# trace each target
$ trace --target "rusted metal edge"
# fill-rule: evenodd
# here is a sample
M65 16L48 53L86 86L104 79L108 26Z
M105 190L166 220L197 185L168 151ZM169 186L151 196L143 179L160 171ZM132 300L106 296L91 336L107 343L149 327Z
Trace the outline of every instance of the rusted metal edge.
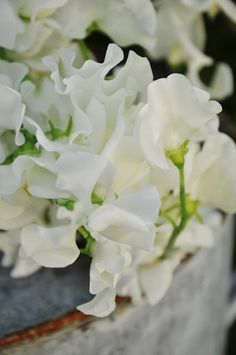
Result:
M0 349L9 347L7 346L15 345L18 343L20 343L42 337L49 334L60 330L66 326L71 325L76 322L81 322L81 325L85 323L94 321L98 318L92 316L86 315L79 311L72 311L54 320L49 321L38 325L34 327L31 327L21 331L15 332L17 333L7 335L0 339ZM121 297L117 296L116 299L116 304L120 304L129 302L129 298L125 297Z

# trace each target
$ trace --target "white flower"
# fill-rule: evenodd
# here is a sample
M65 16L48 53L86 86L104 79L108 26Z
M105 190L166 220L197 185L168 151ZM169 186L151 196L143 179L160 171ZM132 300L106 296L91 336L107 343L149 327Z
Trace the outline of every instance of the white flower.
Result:
M37 70L45 70L45 68L42 64L41 59L43 56L57 52L60 47L67 46L69 45L70 40L64 36L59 30L57 24L50 17L56 9L62 6L66 3L66 0L31 1L1 0L0 5L0 10L1 14L0 25L1 32L0 39L0 46L7 49L7 56L11 59L22 61Z
M28 17L33 19L38 18L45 18L51 15L59 8L63 6L67 3L68 0L34 0L33 2L30 0L23 0L23 3L22 1L19 10L20 8L20 14L25 17Z
M83 66L73 75L64 79L64 83L66 84L66 92L71 95L72 101L83 110L88 103L90 98L87 93L89 93L96 97L98 101L104 100L108 106L108 98L110 106L113 98L114 104L114 110L117 106L116 102L120 103L121 99L127 96L126 103L133 104L138 94L143 98L146 92L147 85L152 81L152 74L150 65L146 58L140 57L132 51L129 52L129 55L125 65L118 71L114 73L114 77L110 78L113 80L105 80L110 71L112 70L123 60L124 56L121 48L114 44L110 44L107 49L106 55L103 63L97 63L89 60L85 62ZM145 70L145 76L141 74ZM82 87L86 88L85 92Z
M5 230L12 230L16 229L33 222L39 215L43 213L44 208L47 206L47 202L42 200L38 200L32 197L26 192L22 189L18 189L14 194L7 196L2 197L0 200L0 229Z
M81 151L75 152L68 152L62 153L58 160L56 164L56 169L57 177L56 186L60 189L71 193L79 200L85 210L91 208L91 198L92 192L96 184L106 168L108 163L106 159L102 156L97 155Z
M222 99L232 94L233 88L233 76L230 67L224 63L218 63L213 79L210 84L206 87L199 75L202 68L214 65L214 60L204 53L204 49L206 41L206 31L202 14L202 10L209 8L214 1L171 0L158 3L156 38L156 44L150 55L155 58L166 58L172 65L186 63L187 67L187 75L193 84L209 91L212 97ZM232 4L232 13L236 12L236 7ZM229 1L219 1L219 3L230 3Z
M211 82L210 87L204 84L201 80L199 74L202 68L201 64L193 61L189 63L187 75L189 79L194 85L198 86L207 91L211 94L211 97L221 100L231 95L233 91L233 78L232 71L229 65L225 63L221 63L217 64L215 70L214 75Z
M142 289L148 301L152 305L157 304L165 295L169 288L171 284L175 268L179 265L180 259L179 255L172 255L172 258L149 266L149 265L141 267L139 271L140 283Z
M203 204L213 207L219 208L228 213L234 213L236 210L236 172L234 168L236 161L236 148L234 142L226 135L220 132L208 137L201 151L193 158L194 160L193 169L188 182L188 190L194 198L198 199Z
M153 225L157 219L160 206L159 196L154 186L150 186L136 193L131 193L121 197L111 203L104 203L104 205L94 210L88 217L87 228L96 241L92 252L93 256L90 272L90 292L96 295L94 299L86 304L78 307L78 309L87 314L92 314L98 316L104 316L109 314L114 310L116 290L117 283L122 275L132 262L131 249L134 247L140 249L145 249L150 250L154 242L155 230Z
M41 146L48 151L82 150L102 154L112 161L112 156L124 133L126 127L135 115L136 101L145 99L147 85L152 81L152 73L147 59L139 56L130 51L126 64L120 69L114 72L113 80L106 80L107 75L123 58L123 53L118 46L111 44L108 48L103 64L88 60L79 70L72 67L74 56L73 52L68 50L61 51L61 59L58 65L54 57L45 57L44 62L52 71L51 77L55 83L55 89L49 79L44 79L37 88L29 82L24 82L21 87L23 99L27 106L25 122L35 134ZM63 134L55 136L51 136L52 125ZM141 75L144 70L146 75Z
M182 259L189 253L193 254L200 248L208 248L213 246L215 240L219 233L219 229L222 223L222 219L220 213L210 210L206 211L201 211L204 218L204 224L200 224L193 220L188 223L184 231L178 237L173 253L169 258L162 261L159 258L163 252L171 232L171 228L167 223L158 229L157 235L154 247L150 252L144 252L134 251L134 255L132 255L133 262L130 267L126 268L120 277L118 284L118 294L126 296L130 296L135 304L140 303L144 297L152 305L157 304L166 294L171 284L175 271L180 264Z
M92 255L93 253L93 258L90 269L90 288L89 286L90 293L96 296L88 303L78 306L78 309L87 314L91 314L100 317L109 315L115 308L116 287L120 276L124 272L125 268L129 266L131 262L130 247L125 245L108 240L102 237L100 237L96 242L93 248Z
M234 3L232 1L228 0L181 0L182 3L193 8L194 10L199 12L202 11L209 11L214 6L217 8L221 9L232 21L236 22L236 7Z
M209 97L208 93L191 85L187 78L180 74L172 74L166 79L160 79L149 85L148 92L148 102L140 111L139 133L140 143L146 159L154 166L158 166L164 169L168 169L169 165L165 154L166 150L177 149L185 140L196 141L200 141L205 139L209 133L214 132L218 126L218 119L216 115L221 111L221 105L215 101L209 101Z
M28 155L21 155L16 158L11 164L4 165L0 165L0 192L3 196L10 195L14 193L20 188L27 188L28 192L34 196L44 198L67 197L65 196L69 195L62 191L59 191L55 184L57 177L54 173L55 169L55 158L50 154L46 152L42 152L42 153L39 157L35 157Z
M194 253L195 252L197 248L209 248L213 246L214 244L214 240L213 231L211 227L192 220L187 227L179 236L176 243L176 247L181 249L182 252L190 253Z
M113 189L115 193L119 195L127 192L128 191L136 191L150 183L151 169L148 163L143 156L142 152L139 146L139 142L136 136L135 135L131 136L124 136L117 147L114 153L113 160L116 169L114 177L113 185ZM158 190L160 193L159 185L157 185Z
M68 225L64 225L55 227L46 227L34 224L22 228L21 234L21 243L24 250L27 256L31 257L34 261L40 265L47 267L64 267L73 263L78 257L80 253L78 248L76 244L76 227Z
M98 2L95 0L82 1L78 0L69 0L67 4L55 13L54 18L61 27L61 30L70 38L85 38L90 25L96 23L99 29L107 33L118 45L125 46L132 44L139 44L149 49L153 47L156 24L156 16L154 6L150 0L140 1L142 0L112 1L102 0ZM71 20L68 22L68 17ZM114 22L114 17L117 20Z
M90 214L88 220L88 228L94 238L101 236L110 240L144 249L151 249L154 241L155 233L154 223L156 222L159 213L160 203L159 194L154 186L148 186L142 190L122 196L113 202L108 202L99 207Z
M194 59L195 61L207 64L211 59L205 55L202 51L204 47L206 37L203 19L198 13L187 6L185 6L178 0L171 0L169 1L164 1L158 4L156 38L156 44L154 49L150 54L154 57L160 58L165 57L173 64L184 62L188 62L190 59ZM165 41L163 39L165 35Z

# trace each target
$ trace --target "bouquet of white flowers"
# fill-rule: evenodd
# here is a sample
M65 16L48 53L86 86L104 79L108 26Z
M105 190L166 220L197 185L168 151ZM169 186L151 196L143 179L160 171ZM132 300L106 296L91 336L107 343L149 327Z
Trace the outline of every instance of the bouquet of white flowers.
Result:
M202 13L213 1L204 1L198 6L192 0L162 1L158 12L150 1L68 1L64 0L32 1L0 0L0 57L0 249L5 253L1 263L6 266L13 265L11 276L18 277L29 275L42 267L65 267L71 264L83 253L91 257L89 292L96 296L88 303L77 307L82 312L102 317L114 311L116 294L131 296L134 302L140 302L145 296L152 305L162 298L170 285L173 272L185 257L200 248L213 246L215 231L222 221L222 215L216 209L229 213L236 212L236 149L233 140L218 130L221 106L218 102L210 100L210 95L201 87L196 73L204 65L212 62L191 39L191 26L202 23ZM98 29L106 33L121 46L137 43L143 46L151 56L174 58L172 50L178 42L181 46L180 58L185 58L189 66L188 77L180 74L172 74L165 78L154 80L148 59L130 51L125 63L122 49L116 44L109 44L103 63L98 63L83 40L92 31ZM222 98L232 91L231 73L223 63L218 73L224 77L223 84L219 77L212 88L213 96ZM226 11L228 1L214 1ZM112 19L119 12L117 24ZM162 30L167 38L163 42ZM174 27L166 28L169 22Z

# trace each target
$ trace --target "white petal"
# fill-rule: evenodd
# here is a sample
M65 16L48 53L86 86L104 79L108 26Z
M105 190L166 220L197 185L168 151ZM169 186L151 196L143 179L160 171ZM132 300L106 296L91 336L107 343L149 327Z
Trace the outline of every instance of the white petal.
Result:
M1 15L0 24L0 46L3 47L10 49L13 49L14 46L18 28L17 23L17 15L15 14L10 2L11 1L5 0L0 0L0 11Z
M145 48L150 49L154 46L155 41L156 17L156 12L151 0L126 0L128 1L112 2L108 3L106 14L98 23L101 28L117 43L122 46L126 46L132 44L139 44ZM116 21L111 20L116 16ZM130 31L126 31L128 27Z
M18 257L12 270L10 276L14 278L20 278L29 276L38 271L41 267L40 265L34 262L31 258L18 256Z
M55 15L55 18L61 27L62 31L70 38L73 39L82 38L86 37L86 31L90 24L97 19L101 18L107 6L107 1L102 0L98 1L90 0L85 1L77 0L71 0L61 9L59 9ZM70 21L67 21L69 17Z
M113 290L109 288L105 289L100 293L95 296L92 301L89 302L84 304L77 307L78 310L86 314L93 315L97 317L103 317L107 316L114 311L114 310L116 306L115 299L115 294L114 290Z
M93 252L93 261L98 269L102 271L106 271L113 274L121 272L125 265L126 267L127 262L130 257L128 252L128 248L117 243L113 242L109 240L102 240L96 242L95 249Z
M100 235L111 240L133 246L149 250L152 246L154 241L155 232L153 227L148 226L139 218L135 215L119 208L113 205L106 204L100 207L90 214L88 221L88 227L94 237L96 238L96 234Z
M3 253L3 257L1 262L2 266L7 267L13 265L17 257L18 253L20 238L20 231L18 230L12 230L14 231L6 232L0 232L0 249Z
M37 200L31 197L23 190L19 190L12 195L6 196L0 200L0 229L7 230L12 230L16 229L33 222L38 216L42 214L43 210L47 207L48 202L44 200Z
M58 93L64 93L66 88L65 83L64 85L63 79L71 76L74 74L76 74L77 70L73 67L73 63L75 59L76 54L75 51L74 52L72 48L62 48L60 50L59 65L57 58L53 56L43 57L43 63L52 71L51 78L55 83L55 87Z
M219 63L216 68L213 79L211 82L210 86L204 85L199 76L199 72L202 68L202 66L197 65L193 62L194 63L190 63L187 74L192 83L210 92L211 96L214 98L221 100L231 95L233 91L233 76L231 68L225 63Z
M211 228L207 225L201 224L194 222L190 222L188 226L186 228L179 236L176 243L176 247L178 247L188 252L192 252L196 250L198 248L207 248L212 247L214 243L213 232Z
M56 169L58 176L57 183L57 187L64 190L72 192L80 201L83 205L87 207L91 205L91 195L94 187L106 166L107 162L103 157L85 152L81 152L66 152L61 155L56 164Z
M164 297L168 290L171 284L174 270L177 264L171 260L167 260L156 264L152 266L145 266L140 269L140 280L142 288L147 298L148 302L152 305L156 304Z
M155 186L150 185L145 187L139 191L133 193L125 194L115 201L113 204L135 215L144 221L145 223L150 224L155 223L158 217L161 202L159 194Z
M188 190L191 192L192 196L200 200L202 204L221 209L229 213L234 213L236 210L236 170L233 168L236 164L236 148L234 143L231 138L224 134L219 132L214 135L209 136L201 151L196 156L194 159L193 170L188 183Z
M236 8L235 4L231 1L227 0L216 0L217 2L217 3L229 18L234 22L236 22Z
M90 271L90 280L89 291L91 294L95 294L99 293L105 289L110 288L115 288L117 280L117 275L108 272L104 270L104 268L101 269L100 266L96 265L96 263L94 259L93 259L91 264Z
M0 83L4 85L8 86L15 90L19 90L19 88L20 84L27 73L28 69L24 64L15 62L10 62L2 60L0 60Z
M24 137L20 132L20 128L22 124L23 119L25 110L25 107L22 102L20 94L12 89L7 87L0 84L0 133L2 129L3 130L12 129L16 131L16 136L15 141L18 146L24 143Z
M33 224L29 225L22 229L21 236L21 243L25 251L27 256L31 257L34 261L40 265L47 267L64 267L71 264L78 258L79 254L79 250L76 244L75 237L76 239L76 228L69 226L62 226L49 228Z
M20 181L19 180L14 174L12 170L12 166L10 165L1 165L0 168L0 194L5 195L9 195L15 192L21 185Z

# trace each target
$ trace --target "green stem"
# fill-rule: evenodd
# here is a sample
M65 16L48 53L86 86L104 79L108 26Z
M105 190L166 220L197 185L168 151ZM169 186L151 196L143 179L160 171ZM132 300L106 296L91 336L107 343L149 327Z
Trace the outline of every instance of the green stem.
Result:
M85 240L86 240L86 244L84 248L80 248L80 251L81 253L90 257L92 257L93 252L93 248L95 241L95 240L90 233L84 226L80 226L78 229L78 230Z
M185 185L184 170L184 166L183 164L180 168L179 166L179 175L180 193L179 195L180 199L180 207L181 215L183 218L186 214L186 198Z
M180 207L181 217L180 222L173 230L167 245L161 257L160 256L160 260L163 260L167 258L171 254L178 236L182 232L185 227L189 217L187 212L186 209L186 193L185 189L184 168L184 164L183 164L179 167L178 168L179 172L179 176L180 192L179 191Z

